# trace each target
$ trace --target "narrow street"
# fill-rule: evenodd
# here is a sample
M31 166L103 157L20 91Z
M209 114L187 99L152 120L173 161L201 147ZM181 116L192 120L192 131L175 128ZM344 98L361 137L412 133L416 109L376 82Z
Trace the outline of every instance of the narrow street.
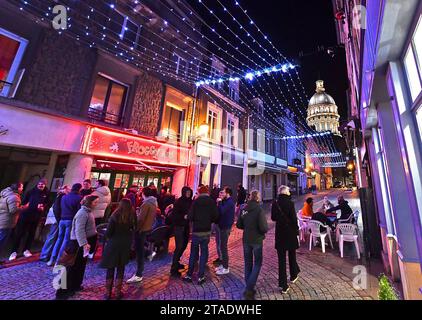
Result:
M299 281L292 285L291 292L282 296L277 287L278 268L276 251L273 247L274 243L274 232L273 223L269 221L270 229L264 244L264 261L258 281L256 299L261 300L332 300L341 299L352 300L375 299L377 291L377 273L371 274L372 269L368 269L367 290L354 290L352 280L357 275L353 273L353 268L363 262L356 259L353 246L345 247L345 258L341 260L336 243L334 249L328 248L324 255L319 247L315 247L312 251L308 251L308 242L302 243L298 253L298 260L301 270ZM212 270L212 262L216 257L215 243L213 237L210 243L209 271L206 272L207 282L202 286L194 284L187 284L179 280L169 278L169 271L174 243L171 241L168 255L157 257L151 262L147 262L143 282L136 285L124 285L125 299L134 300L201 300L205 299L210 300L220 299L237 300L242 299L242 293L244 288L243 275L243 264L242 235L241 231L234 228L229 242L230 274L223 276L216 276ZM26 263L0 270L0 299L37 300L54 299L55 292L52 286L54 275L51 268L38 261ZM72 297L77 300L102 300L104 292L105 271L98 267L98 258L93 262L89 262L85 275L84 290ZM323 192L314 196L316 205L326 194L332 202L336 203L336 198L339 193L344 193L345 198L350 202L352 209L358 209L359 201L356 193L347 193L334 189L334 191ZM137 264L132 260L126 268L125 277L126 279L134 273ZM182 259L182 263L187 264L189 256L189 246ZM303 196L296 200L296 210L300 209L303 202Z

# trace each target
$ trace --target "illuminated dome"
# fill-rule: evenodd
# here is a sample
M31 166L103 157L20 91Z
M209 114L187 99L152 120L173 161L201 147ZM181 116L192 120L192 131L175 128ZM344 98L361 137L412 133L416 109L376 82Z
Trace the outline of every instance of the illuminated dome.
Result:
M321 79L316 82L316 93L312 97L309 102L307 113L307 122L309 126L314 127L316 131L321 132L330 131L334 134L339 135L339 118L338 109L333 98L325 92L324 83Z

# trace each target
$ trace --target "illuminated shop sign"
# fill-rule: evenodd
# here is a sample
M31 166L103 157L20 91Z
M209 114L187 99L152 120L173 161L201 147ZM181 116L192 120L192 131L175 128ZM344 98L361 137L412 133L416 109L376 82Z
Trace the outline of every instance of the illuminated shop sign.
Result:
M103 157L120 159L153 163L175 166L187 166L189 161L189 149L171 144L159 142L126 134L105 130L93 127L89 127L86 133L85 140L83 144L82 152L88 154Z

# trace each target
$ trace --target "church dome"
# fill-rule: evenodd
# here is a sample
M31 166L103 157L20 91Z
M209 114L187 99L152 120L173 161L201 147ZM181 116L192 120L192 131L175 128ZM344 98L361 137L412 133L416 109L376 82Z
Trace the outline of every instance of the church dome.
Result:
M331 96L324 92L316 92L312 97L309 102L309 106L311 106L321 104L331 104L335 105L335 101L334 100Z
M330 95L325 92L324 83L321 79L316 82L316 92L309 101L307 113L307 122L309 126L314 127L316 131L321 132L330 131L334 134L339 134L338 128L339 126L339 119L338 108L334 100Z

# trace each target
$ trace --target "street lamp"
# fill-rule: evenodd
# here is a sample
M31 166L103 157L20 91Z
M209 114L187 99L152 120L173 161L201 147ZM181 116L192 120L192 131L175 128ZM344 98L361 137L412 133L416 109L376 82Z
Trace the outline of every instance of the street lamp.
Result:
M197 139L200 138L198 139L204 138L208 136L209 128L209 127L208 123L204 122L199 126Z

